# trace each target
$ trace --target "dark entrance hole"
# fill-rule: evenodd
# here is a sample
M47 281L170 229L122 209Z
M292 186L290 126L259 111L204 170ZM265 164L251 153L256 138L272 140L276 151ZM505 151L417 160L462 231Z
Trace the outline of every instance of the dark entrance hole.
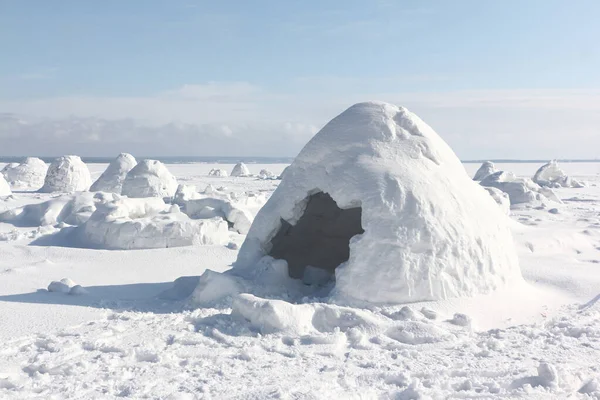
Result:
M269 255L277 259L287 260L290 277L301 279L307 265L333 273L336 267L349 259L349 242L352 237L363 232L361 221L362 207L346 209L340 209L332 198L327 193L320 192L309 196L305 210L295 226L282 219L280 229L271 241L272 247Z

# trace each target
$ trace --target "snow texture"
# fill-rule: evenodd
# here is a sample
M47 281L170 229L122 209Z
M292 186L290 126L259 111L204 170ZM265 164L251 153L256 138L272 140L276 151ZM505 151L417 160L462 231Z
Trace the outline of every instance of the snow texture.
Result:
M488 176L496 172L497 172L497 170L493 162L489 161L485 161L477 171L475 174L473 179L476 181L480 181L484 179Z
M4 177L4 175L0 174L0 196L8 196L12 194L11 188L9 184Z
M35 157L27 157L22 163L14 165L9 164L2 172L12 188L24 190L29 189L38 190L44 185L44 181L48 170L48 165L40 159Z
M212 168L208 174L208 175L212 177L228 177L228 174L226 170L219 168Z
M338 301L360 301L376 303L399 303L450 298L490 291L521 279L517 256L506 217L486 191L467 175L463 166L447 144L427 125L414 114L404 108L381 102L369 102L354 105L326 125L303 149L286 172L281 183L256 217L240 251L232 273L252 280L256 278L258 262L270 253L272 240L282 225L282 220L294 226L303 214L310 196L320 192L328 194L341 209L361 207L364 233L351 238L349 259L335 270L336 281L333 298Z
M130 170L134 168L137 163L136 159L130 154L126 153L122 153L113 160L102 174L93 184L90 189L92 191L100 191L121 194L123 183Z
M509 196L511 205L527 203L545 203L549 200L559 203L561 202L552 189L540 186L528 178L516 177L512 172L498 171L483 179L480 183L483 186L496 188L504 192Z
M244 163L240 162L234 166L230 175L233 177L238 177L251 176L250 172L248 168Z
M91 185L91 176L88 168L79 156L69 155L60 157L53 161L48 169L43 186L39 191L44 193L86 191Z
M500 207L503 212L508 215L510 212L510 208L511 204L509 195L501 190L494 187L485 187L485 189L492 197Z
M131 198L121 197L112 202L100 205L82 227L82 232L79 238L82 242L78 245L92 248L111 249L144 249L177 247L195 245L225 245L229 240L227 223L222 218L216 218L201 220L192 220L186 215L180 211L178 205L168 206L161 198Z
M164 164L159 161L153 160L141 160L134 168L129 171L123 183L122 194L133 198L156 197L164 198L165 197L173 197L177 189L178 185L176 178L170 173Z
M197 219L199 218L220 217L228 221L232 228L239 233L243 234L247 234L252 223L253 217L247 210L236 206L231 202L223 199L207 197L207 198L189 200L185 202L184 208L185 212L189 217Z
M581 188L586 186L582 183L569 177L558 165L557 161L553 160L539 168L533 177L533 181L542 187L559 188L563 187L566 188Z

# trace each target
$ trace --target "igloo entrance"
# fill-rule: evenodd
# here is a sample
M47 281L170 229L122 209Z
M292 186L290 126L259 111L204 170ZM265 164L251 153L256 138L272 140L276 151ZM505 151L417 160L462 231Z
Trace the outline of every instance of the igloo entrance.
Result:
M349 259L349 242L352 237L364 232L361 223L362 207L341 209L328 193L318 192L308 197L305 211L294 226L282 219L280 229L271 241L272 247L269 255L277 259L287 260L289 277L302 279L306 266L310 266L328 271L332 274L337 266Z

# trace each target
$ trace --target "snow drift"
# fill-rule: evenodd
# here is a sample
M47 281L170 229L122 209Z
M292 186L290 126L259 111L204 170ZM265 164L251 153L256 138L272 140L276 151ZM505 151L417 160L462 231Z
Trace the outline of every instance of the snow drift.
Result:
M498 171L484 178L480 183L483 186L497 188L509 196L511 205L527 203L546 202L549 200L560 203L562 202L551 189L539 186L530 179L517 177L512 172Z
M53 161L48 169L43 186L39 191L44 193L59 192L65 192L84 191L88 190L91 185L91 176L88 168L79 156L70 155L63 156Z
M41 159L34 157L27 157L22 163L6 167L2 172L12 188L23 189L31 189L38 190L44 185L44 181L48 170L48 165Z
M245 164L240 162L241 163L236 164L233 169L231 173L232 178L233 177L240 177L249 176L250 172L248 168Z
M133 198L156 197L170 197L174 196L178 186L176 178L170 173L164 164L159 161L153 160L144 160L140 162L127 174L122 187L122 194Z
M580 188L585 187L583 183L572 179L561 169L556 161L551 161L544 165L537 170L532 181L543 187L558 188L564 187L567 188Z
M474 175L473 180L477 181L481 181L482 180L488 176L498 171L495 166L493 162L489 161L485 161L481 166Z
M331 294L336 301L363 301L377 303L396 303L443 299L491 291L508 283L521 279L517 256L506 217L488 193L468 176L459 160L445 142L427 125L407 109L386 103L371 102L354 105L330 122L310 140L285 173L282 182L255 218L229 277L248 284L246 290L268 280L264 273L282 274L297 278L316 268L335 275L335 287ZM193 299L202 298L208 286L203 275L194 294Z
M93 184L90 189L92 191L100 191L121 194L123 183L130 170L134 168L137 163L136 159L130 154L126 153L122 153L113 160L102 174Z

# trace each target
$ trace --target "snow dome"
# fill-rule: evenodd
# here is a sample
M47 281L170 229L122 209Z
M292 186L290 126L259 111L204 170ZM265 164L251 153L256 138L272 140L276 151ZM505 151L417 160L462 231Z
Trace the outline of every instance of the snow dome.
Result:
M155 197L173 197L178 187L177 180L168 170L164 164L159 161L153 160L144 160L140 162L127 174L122 187L122 194L132 198Z
M46 175L47 174L48 166L43 160L35 157L27 157L22 163L11 166L2 171L7 181L12 187L21 188L29 188L38 189L43 186Z
M122 153L113 160L99 178L93 184L90 189L92 191L100 191L121 194L122 186L128 172L135 167L137 163L136 159L130 154L126 153Z
M521 279L517 256L506 216L490 195L467 175L462 164L447 144L426 124L407 109L379 101L355 104L330 122L311 139L286 171L281 183L255 218L230 274L255 282L262 266L269 263L284 264L290 277L304 279L318 271L335 275L335 285L330 294L336 301L364 301L374 303L400 303L442 299L484 293ZM208 283L201 280L193 298L199 299Z
M70 155L60 157L53 161L48 169L43 186L40 191L45 193L56 192L65 192L84 191L88 190L91 184L91 176L88 168L79 156Z
M498 171L495 166L493 162L489 161L485 161L481 166L474 175L473 180L478 181L480 181L484 179L488 176Z
M249 176L250 172L248 168L244 163L240 162L241 163L236 164L233 169L231 173L232 178L233 177L238 177Z

